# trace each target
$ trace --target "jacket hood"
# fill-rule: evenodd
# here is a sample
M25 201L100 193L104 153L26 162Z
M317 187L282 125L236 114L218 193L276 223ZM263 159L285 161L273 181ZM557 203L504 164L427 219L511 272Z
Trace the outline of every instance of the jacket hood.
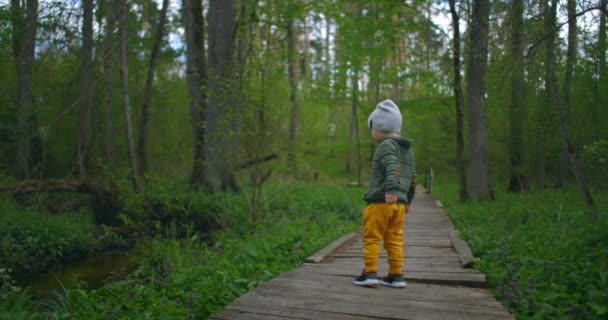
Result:
M399 143L400 146L406 149L408 149L411 147L412 141L412 140L407 139L400 137L388 137L385 139L391 139Z

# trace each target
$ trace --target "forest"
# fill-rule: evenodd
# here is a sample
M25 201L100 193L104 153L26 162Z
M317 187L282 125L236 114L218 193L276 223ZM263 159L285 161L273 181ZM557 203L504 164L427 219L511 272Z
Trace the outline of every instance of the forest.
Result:
M251 288L301 264L307 256L360 225L367 176L375 146L365 121L380 100L393 99L403 113L403 136L413 140L419 186L429 188L432 171L433 196L441 200L454 223L475 254L477 268L487 275L494 296L519 319L605 319L608 315L608 76L606 56L608 0L329 0L81 0L0 0L0 319L206 319ZM100 257L111 262L109 269L83 267L85 273L95 273L96 282L69 275L57 280L60 271Z

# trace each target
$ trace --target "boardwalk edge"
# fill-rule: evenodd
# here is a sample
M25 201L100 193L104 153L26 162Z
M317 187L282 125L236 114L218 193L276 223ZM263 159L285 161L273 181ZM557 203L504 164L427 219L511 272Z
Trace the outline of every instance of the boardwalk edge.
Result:
M332 252L345 243L357 236L357 232L352 232L344 235L331 243L327 246L318 251L305 259L305 263L320 263L324 259Z
M459 259L463 268L473 268L474 258L471 250L467 243L459 237L458 231L452 231L448 233L453 246L459 257Z

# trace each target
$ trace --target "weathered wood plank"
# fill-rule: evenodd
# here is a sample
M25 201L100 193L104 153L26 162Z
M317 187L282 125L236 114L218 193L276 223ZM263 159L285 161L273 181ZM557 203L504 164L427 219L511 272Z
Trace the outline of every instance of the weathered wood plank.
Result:
M449 232L449 235L451 240L454 248L458 254L461 265L465 268L472 268L474 263L474 258L470 248L466 242L461 239L458 235L456 231Z
M326 249L322 259L310 259L318 263L307 263L268 282L236 300L214 318L223 320L258 319L278 320L283 319L333 319L337 320L392 319L514 319L488 290L482 289L486 284L485 275L474 269L462 268L462 260L453 244L458 236L450 220L429 195L419 193L412 212L408 213L404 225L404 274L408 285L402 290L381 286L375 289L365 288L353 285L352 281L363 269L362 239L359 233L346 243ZM388 270L387 253L381 248L377 274L381 276Z
M483 289L436 285L416 283L407 283L406 290L394 290L390 292L391 296L396 299L425 300L430 301L447 302L468 305L480 305L500 308L502 307L488 291ZM322 277L299 273L287 273L264 285L264 287L282 287L290 290L294 287L302 290L332 292L338 292L336 293L351 291L352 287L351 278L347 278L340 276L325 275ZM367 295L382 297L386 295L386 292L381 290L371 290L365 291Z
M383 290L391 290L387 295L380 297L369 296L368 292L376 289L356 287L352 290L344 293L321 292L323 293L297 290L259 288L239 298L229 309L245 311L254 308L268 312L270 308L285 307L289 308L293 315L297 318L297 311L301 309L329 312L338 314L385 318L390 319L509 319L509 314L501 308L485 308L459 305L457 304L425 301L407 300L395 298L389 293L399 289L385 288Z
M288 307L265 306L262 308L256 308L255 306L241 305L234 305L227 308L213 318L219 320L277 320L294 319L317 320L321 319L326 320L382 320L382 318L363 316L359 316L351 314L343 314L319 311L302 308L297 309Z
M357 234L353 232L354 233L348 233L344 235L327 246L322 249L311 256L305 259L305 262L312 263L318 263L322 261L326 256L357 236Z

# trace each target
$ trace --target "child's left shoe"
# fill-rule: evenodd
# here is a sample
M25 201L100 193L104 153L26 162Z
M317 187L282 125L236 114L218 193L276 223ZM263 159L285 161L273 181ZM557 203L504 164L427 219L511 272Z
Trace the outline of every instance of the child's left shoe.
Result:
M380 280L380 284L388 286L395 288L403 288L407 285L404 279L403 274L390 274L386 277L384 277Z
M360 276L356 277L354 281L353 280L353 284L361 286L370 287L376 287L379 283L378 279L377 278L376 272L365 272L365 269L361 274Z

